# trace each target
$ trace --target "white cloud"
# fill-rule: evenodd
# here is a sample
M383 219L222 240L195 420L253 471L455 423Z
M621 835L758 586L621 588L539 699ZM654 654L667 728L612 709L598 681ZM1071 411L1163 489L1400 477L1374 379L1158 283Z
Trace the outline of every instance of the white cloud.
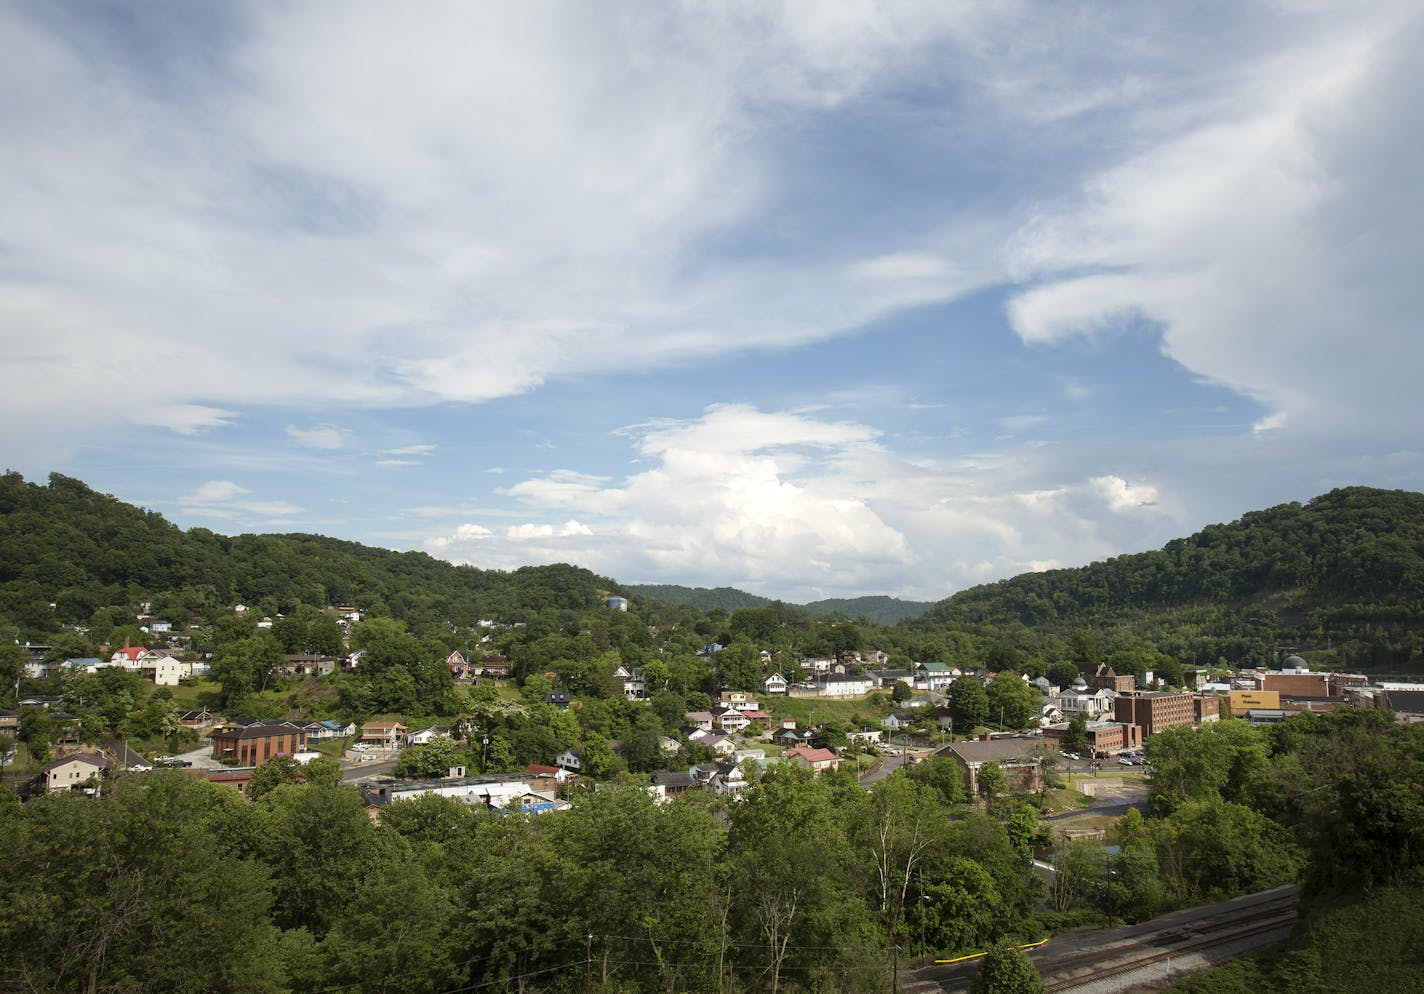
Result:
M218 503L232 500L251 491L231 481L225 480L205 482L197 487L191 494L184 498L186 502L199 504Z
M1008 305L1010 321L1026 342L1052 343L1073 335L1096 335L1145 320L1160 326L1165 353L1203 377L1253 397L1272 412L1259 429L1386 434L1413 420L1408 382L1424 362L1424 340L1415 330L1424 295L1417 280L1400 279L1401 260L1419 256L1424 202L1403 164L1424 154L1420 133L1424 72L1412 54L1424 40L1417 6L1386 3L1310 20L1302 11L1305 33L1216 92L1220 102L1177 105L1188 126L1169 130L1135 154L1086 180L1080 196L1044 210L1020 234L1010 264L1030 282Z
M420 443L384 450L384 454L390 456L426 456L437 450L435 444Z
M1157 489L1149 484L1131 485L1121 477L1108 475L1093 478L1089 481L1094 490L1105 500L1110 508L1115 511L1131 510L1150 506L1156 503L1159 495Z
M286 432L298 445L308 448L323 450L336 450L346 447L350 434L346 429L331 425L319 425L305 429L288 425Z
M507 493L549 516L496 531L474 523L427 540L427 551L488 568L569 560L624 580L736 585L792 598L886 590L906 596L939 597L967 584L1102 556L1154 529L1165 540L1177 525L1157 486L1107 473L1083 473L1099 460L1122 459L1121 453L1081 454L1030 446L959 462L907 458L886 448L872 426L728 404L710 407L701 418L624 428L643 465L619 481L564 470L519 481Z

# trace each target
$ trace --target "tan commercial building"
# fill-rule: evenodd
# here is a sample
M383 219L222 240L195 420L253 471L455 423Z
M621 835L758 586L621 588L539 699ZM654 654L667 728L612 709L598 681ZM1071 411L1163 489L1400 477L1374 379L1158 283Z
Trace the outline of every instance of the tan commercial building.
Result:
M1276 691L1240 691L1234 690L1229 692L1228 699L1229 717L1244 717L1247 711L1251 709L1280 709L1280 694Z

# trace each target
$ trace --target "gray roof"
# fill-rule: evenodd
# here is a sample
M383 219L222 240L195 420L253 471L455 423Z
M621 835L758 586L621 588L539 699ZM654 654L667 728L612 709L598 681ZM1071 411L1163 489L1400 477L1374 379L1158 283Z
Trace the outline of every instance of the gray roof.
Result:
M1019 762L1032 760L1032 748L1048 744L1042 739L999 739L990 741L970 741L954 743L939 750L937 754L954 756L967 764L980 764L988 762Z
M1398 712L1415 713L1424 713L1424 690L1411 691L1397 690L1387 691L1387 696L1391 709Z

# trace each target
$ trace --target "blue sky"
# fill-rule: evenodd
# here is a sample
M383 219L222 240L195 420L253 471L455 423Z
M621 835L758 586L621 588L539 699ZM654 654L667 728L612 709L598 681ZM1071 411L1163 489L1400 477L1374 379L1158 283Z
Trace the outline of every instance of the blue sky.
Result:
M9 376L0 404L0 462L36 481L57 470L188 525L223 531L311 531L498 568L569 560L622 581L728 585L797 601L875 592L931 600L980 581L1146 549L1250 510L1352 484L1421 489L1416 388L1421 356L1422 24L1416 3L1337 5L898 4L834 3L424 5L397 13L386 4L9 5L0 10L9 56L0 67L0 334Z

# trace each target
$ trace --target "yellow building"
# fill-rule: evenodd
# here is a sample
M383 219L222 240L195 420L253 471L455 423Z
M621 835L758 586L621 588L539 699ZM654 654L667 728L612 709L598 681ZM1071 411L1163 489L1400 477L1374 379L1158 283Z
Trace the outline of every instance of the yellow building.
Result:
M1238 691L1234 690L1229 692L1229 700L1228 704L1231 717L1244 717L1248 709L1280 709L1280 695L1278 691Z

